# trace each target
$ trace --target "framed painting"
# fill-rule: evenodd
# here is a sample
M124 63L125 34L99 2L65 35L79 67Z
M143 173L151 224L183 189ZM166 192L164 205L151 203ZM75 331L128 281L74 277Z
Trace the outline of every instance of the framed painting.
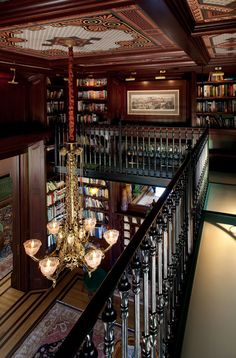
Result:
M127 115L154 116L179 116L179 89L170 89L166 90L133 90L127 91Z

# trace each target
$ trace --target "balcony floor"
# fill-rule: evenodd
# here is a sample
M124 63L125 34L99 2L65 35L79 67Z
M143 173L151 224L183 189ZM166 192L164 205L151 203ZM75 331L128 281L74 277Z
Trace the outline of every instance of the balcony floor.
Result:
M200 245L190 300L184 337L181 358L232 358L236 357L236 343L235 339L236 323L236 312L235 308L236 296L236 287L235 283L236 271L236 237L228 230L232 225L236 225L236 174L215 173L211 173L208 197L206 209L212 211L211 219L204 222ZM229 217L223 214L233 214Z

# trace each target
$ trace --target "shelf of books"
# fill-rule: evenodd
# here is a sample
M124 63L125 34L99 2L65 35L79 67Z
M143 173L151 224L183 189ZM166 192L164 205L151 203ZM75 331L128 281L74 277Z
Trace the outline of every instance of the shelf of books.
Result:
M77 106L77 121L80 123L105 123L107 116L107 78L85 78L77 80L78 99Z
M221 80L223 81L211 82L197 82L197 88L196 111L196 126L204 126L208 125L211 127L222 128L236 128L236 80Z
M57 120L61 121L59 122L65 123L66 119L66 97L64 80L60 78L60 80L58 79L54 80L56 79L51 80L48 76L47 79L47 121L49 125L54 123L56 119Z
M123 243L124 249L129 243L131 239L135 233L137 231L144 220L145 219L137 216L125 215L124 215L122 219L123 222L121 227L123 227L123 231L122 236L124 239Z
M47 201L47 218L48 222L52 221L53 220L61 221L63 219L65 210L65 196L66 190L65 183L63 180L59 181L53 180L54 181L49 181L46 183ZM55 236L51 234L48 233L48 247L53 247L55 244Z
M109 223L109 183L103 180L87 178L83 178L83 184L82 186L83 190L84 204L84 209L83 214L84 218L96 218L97 223L94 230L90 235L97 238L102 239L104 231L106 231L108 227Z

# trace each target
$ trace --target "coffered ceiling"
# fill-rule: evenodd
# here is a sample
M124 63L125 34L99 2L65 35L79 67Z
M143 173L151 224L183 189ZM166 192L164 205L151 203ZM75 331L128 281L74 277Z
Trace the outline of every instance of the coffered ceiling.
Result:
M72 0L44 0L40 1L18 0L0 1L0 65L14 64L19 66L45 70L51 69L60 70L66 69L67 59L67 47L72 44L74 49L75 65L79 71L112 71L120 73L129 73L135 70L143 74L164 69L174 72L190 71L205 66L223 65L234 66L236 57L236 30L235 26L236 8L236 1L224 0L160 0L156 1L148 0L129 1L121 0L116 1Z

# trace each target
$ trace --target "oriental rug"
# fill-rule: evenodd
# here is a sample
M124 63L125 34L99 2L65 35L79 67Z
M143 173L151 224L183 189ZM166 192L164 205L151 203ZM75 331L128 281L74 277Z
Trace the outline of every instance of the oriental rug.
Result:
M78 309L60 301L56 301L54 305L31 331L22 343L20 347L11 355L11 358L42 358L53 357L66 336L67 336L75 323L78 319L82 312ZM103 350L104 326L102 321L98 319L93 331L93 341L98 351L98 357L103 358L104 356ZM115 325L115 332L116 342L120 340L121 334L120 326Z

